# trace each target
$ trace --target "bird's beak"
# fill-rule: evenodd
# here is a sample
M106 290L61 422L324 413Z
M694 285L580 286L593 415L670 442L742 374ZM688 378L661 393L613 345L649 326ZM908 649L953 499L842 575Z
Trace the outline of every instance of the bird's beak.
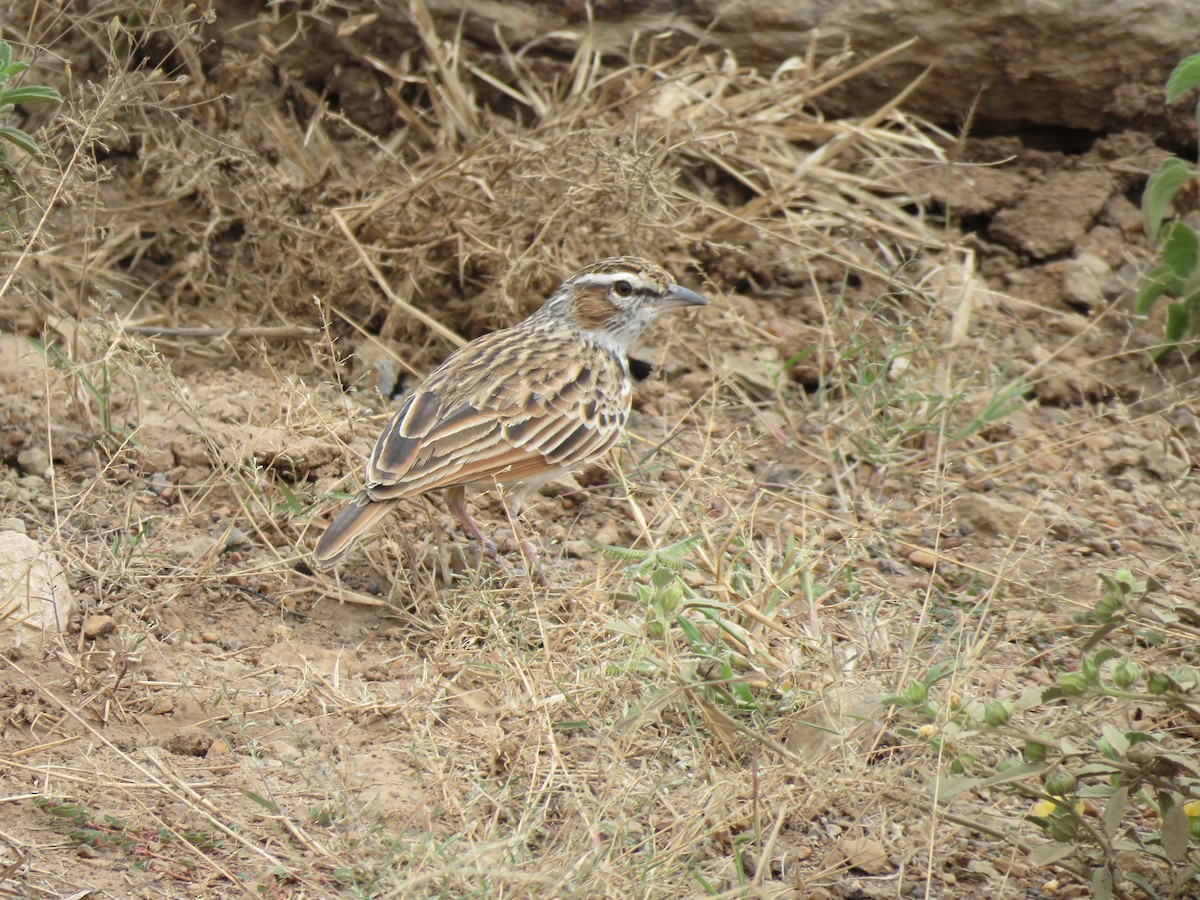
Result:
M658 309L670 309L689 306L702 306L707 305L707 301L697 293L679 285L673 285L670 289L655 305Z

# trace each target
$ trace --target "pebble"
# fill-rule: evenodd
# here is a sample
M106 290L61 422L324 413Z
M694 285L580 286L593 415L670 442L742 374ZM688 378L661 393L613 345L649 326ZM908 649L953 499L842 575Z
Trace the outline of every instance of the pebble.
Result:
M44 478L51 466L51 461L47 453L40 448L32 447L20 451L17 456L17 468L26 475Z
M223 552L227 552L231 550L247 550L253 548L253 542L245 532L238 528L234 527L229 530ZM214 536L214 544L219 543L221 536Z
M115 630L116 625L114 617L107 615L93 615L87 617L83 622L81 628L82 634L86 639L93 640L110 633Z
M1153 443L1146 446L1144 453L1144 462L1147 469L1165 481L1173 481L1180 478L1188 473L1191 467L1190 461L1170 453L1158 443Z
M224 739L218 738L210 745L206 755L209 758L218 758L230 755L231 749L229 745Z
M910 564L922 568L932 570L936 565L939 557L934 553L921 547L913 550L908 554L907 559Z
M168 750L176 755L198 757L205 756L211 748L212 739L207 732L191 727L185 727L170 737L165 745Z
M1092 253L1084 252L1066 262L1063 268L1063 295L1067 302L1093 310L1105 304L1104 289L1113 276L1111 267L1100 257Z
M979 532L998 536L1013 537L1028 533L1036 538L1045 531L1045 518L1038 513L1029 511L1025 507L997 497L984 494L967 494L955 499L954 511L959 520L969 524Z
M27 526L22 519L15 517L7 517L0 520L0 532L12 532L27 536L28 532Z
M174 487L169 481L164 473L160 472L156 472L151 475L147 486L150 492L158 496L162 496L170 500L174 495Z
M619 530L615 521L609 520L596 532L592 540L597 544L609 546L618 546L620 543L620 535Z
M859 870L869 875L881 875L892 871L894 867L889 859L884 846L881 842L868 838L844 838L838 842L837 848L851 869Z

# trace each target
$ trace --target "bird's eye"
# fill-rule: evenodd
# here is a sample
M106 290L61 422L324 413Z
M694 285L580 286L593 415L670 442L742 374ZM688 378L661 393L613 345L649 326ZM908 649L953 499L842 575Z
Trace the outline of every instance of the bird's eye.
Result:
M617 293L622 296L629 296L633 291L633 286L628 280L619 280L614 283L614 288Z

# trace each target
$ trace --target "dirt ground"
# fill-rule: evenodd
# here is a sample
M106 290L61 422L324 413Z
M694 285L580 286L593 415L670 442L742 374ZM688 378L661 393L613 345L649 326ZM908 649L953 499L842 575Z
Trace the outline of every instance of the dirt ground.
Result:
M0 247L6 271L0 318L0 526L29 535L60 561L82 610L63 633L7 653L0 675L0 891L6 896L182 897L469 896L1073 897L1095 892L1088 855L1036 856L1051 838L1029 814L1045 775L985 781L1034 732L1052 737L1054 766L1083 763L1105 724L1158 734L1163 753L1194 754L1194 715L1141 699L1034 700L1085 657L1103 576L1129 569L1177 616L1158 639L1130 637L1116 649L1148 670L1196 665L1199 383L1183 352L1150 361L1163 322L1131 316L1128 297L1152 257L1137 205L1145 179L1167 152L1145 134L954 137L892 109L860 133L820 119L802 98L837 70L777 76L663 47L634 49L636 65L547 46L516 57L455 42L419 16L404 28L321 5L285 14L229 2L209 22L193 11L49 18L20 3L4 35L71 103L26 113L48 159L27 169L25 231ZM659 323L634 354L646 362L626 440L611 456L534 497L524 518L550 566L546 589L527 579L495 493L474 494L471 508L500 545L504 568L483 561L437 497L415 499L333 573L312 570L306 555L361 471L387 413L455 344L522 318L578 264L629 251L656 258L711 305ZM686 541L677 581L684 606L670 610L636 554ZM1126 848L1121 870L1178 897L1194 889ZM964 726L957 712L1011 699L1019 716L1008 730ZM940 670L925 711L879 702ZM1154 815L1131 809L1130 831L1154 832ZM1122 896L1151 896L1133 879L1117 879Z

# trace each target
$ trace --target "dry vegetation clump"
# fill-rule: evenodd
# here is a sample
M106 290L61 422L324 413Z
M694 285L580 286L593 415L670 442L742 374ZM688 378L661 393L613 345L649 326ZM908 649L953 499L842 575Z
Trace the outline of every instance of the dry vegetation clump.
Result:
M209 8L99 3L74 12L17 2L0 30L68 100L23 122L47 153L22 171L28 211L19 233L1 243L0 511L63 560L85 614L72 632L0 664L0 773L11 824L0 830L0 871L29 891L79 884L113 897L137 890L191 896L1011 896L1047 881L1166 885L1194 863L1175 813L1197 798L1185 747L1193 721L1195 492L1185 479L1197 435L1183 395L1136 362L1139 342L1114 312L1079 324L1064 311L996 292L975 273L975 247L929 209L927 187L960 148L895 102L860 120L826 120L821 95L876 61L794 59L768 73L670 34L642 36L616 53L587 28L525 48L471 45L415 1L404 14L315 3L286 8L224 2ZM464 339L523 318L575 266L618 252L657 258L713 301L645 342L653 372L639 387L628 441L612 459L536 502L529 514L553 564L549 590L478 564L437 503L416 501L335 577L313 573L303 559L336 494L348 488L392 398ZM1108 795L1100 741L1153 746L1155 755L1103 757L1155 788ZM1124 691L1138 698L1144 740L1126 735ZM31 446L46 450L47 474L19 455ZM504 537L493 498L480 516ZM1046 780L1070 769L1083 788Z

